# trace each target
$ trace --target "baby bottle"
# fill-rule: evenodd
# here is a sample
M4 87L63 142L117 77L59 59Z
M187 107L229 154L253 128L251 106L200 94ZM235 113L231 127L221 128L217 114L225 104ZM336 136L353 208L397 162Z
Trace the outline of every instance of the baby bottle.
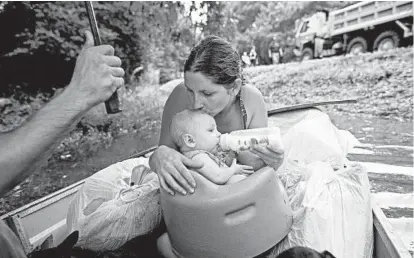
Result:
M267 127L263 128L259 128L242 130L234 131L229 134L222 134L219 143L222 150L226 151L231 150L237 152L249 149L252 145L257 144L263 146L267 145L272 147L276 149L283 149L283 147L280 130L278 127Z

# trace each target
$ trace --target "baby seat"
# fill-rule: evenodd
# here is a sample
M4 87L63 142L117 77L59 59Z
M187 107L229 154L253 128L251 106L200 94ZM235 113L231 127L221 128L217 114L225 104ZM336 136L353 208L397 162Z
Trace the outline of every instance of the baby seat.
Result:
M216 185L197 173L192 172L197 184L195 193L184 196L177 194L173 197L161 189L161 203L165 221L173 250L180 257L254 257L264 252L274 246L289 233L292 223L292 213L285 190L273 169L269 167L264 167L242 181L229 185Z

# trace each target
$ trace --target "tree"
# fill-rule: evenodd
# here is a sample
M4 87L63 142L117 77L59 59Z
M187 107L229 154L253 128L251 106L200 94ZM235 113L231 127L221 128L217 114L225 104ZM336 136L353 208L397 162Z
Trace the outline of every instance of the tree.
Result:
M215 2L202 2L201 5L202 9L206 5L205 11L206 17L206 22L201 24L201 28L204 35L215 35L223 38L231 42L234 40L237 30L237 20L232 16L231 11L227 2Z
M4 40L0 41L2 52L0 59L0 81L2 94L10 94L17 90L22 90L32 93L39 91L50 91L54 88L64 87L69 82L74 66L75 59L84 41L83 31L90 28L83 2L2 2L0 7L0 30L5 32ZM171 66L175 62L174 58L182 54L172 54L170 62L163 62L167 48L171 53L175 45L179 51L187 51L181 44L187 44L188 35L181 39L181 35L186 35L190 30L191 23L179 22L185 18L183 5L178 2L94 2L94 8L101 36L103 42L113 45L118 56L122 59L124 68L129 75L137 66L153 63L158 67Z

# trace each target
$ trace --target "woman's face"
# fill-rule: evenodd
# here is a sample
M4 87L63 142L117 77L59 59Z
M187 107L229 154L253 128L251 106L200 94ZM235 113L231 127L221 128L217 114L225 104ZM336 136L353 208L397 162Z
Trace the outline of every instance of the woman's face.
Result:
M213 83L208 77L204 76L201 72L194 72L185 72L184 77L185 86L190 97L191 103L193 109L200 109L214 117L221 112L227 107L231 105L235 95L236 89L227 90L223 85Z

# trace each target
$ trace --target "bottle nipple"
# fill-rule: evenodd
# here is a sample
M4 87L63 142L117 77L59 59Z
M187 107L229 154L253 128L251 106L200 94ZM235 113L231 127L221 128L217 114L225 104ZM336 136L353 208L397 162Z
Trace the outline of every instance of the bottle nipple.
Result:
M229 149L229 147L227 143L227 138L228 134L222 134L220 135L219 144L220 148L224 151L228 151Z

